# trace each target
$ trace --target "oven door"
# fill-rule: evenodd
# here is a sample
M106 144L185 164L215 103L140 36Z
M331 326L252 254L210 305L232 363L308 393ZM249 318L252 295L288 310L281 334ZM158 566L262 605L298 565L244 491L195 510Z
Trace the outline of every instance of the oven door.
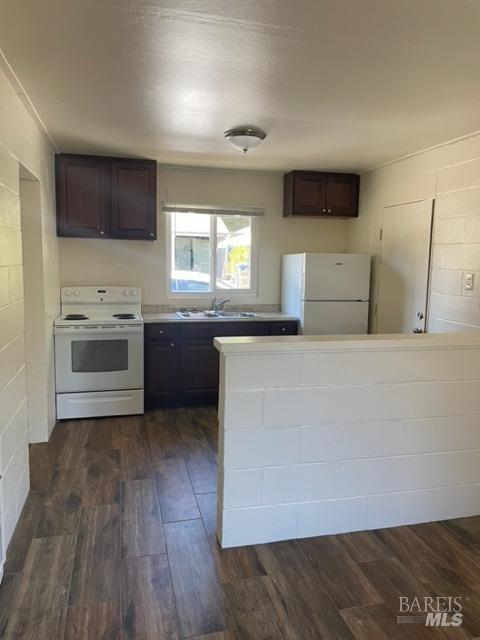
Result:
M55 337L56 393L70 393L92 391L130 390L143 388L143 327L133 326L115 329L83 328L79 329L63 328L56 328Z

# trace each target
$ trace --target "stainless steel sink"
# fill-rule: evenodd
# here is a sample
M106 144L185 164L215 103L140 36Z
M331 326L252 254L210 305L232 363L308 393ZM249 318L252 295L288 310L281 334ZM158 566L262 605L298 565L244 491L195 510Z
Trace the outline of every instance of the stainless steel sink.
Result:
M221 317L230 318L252 318L257 316L257 314L253 312L245 311L220 311L219 314Z
M216 319L227 318L234 319L251 318L258 317L256 313L248 311L221 311L217 312L208 310L206 311L177 311L176 315L183 319Z
M179 317L183 319L196 319L205 317L203 313L204 312L192 311L177 311L176 314Z

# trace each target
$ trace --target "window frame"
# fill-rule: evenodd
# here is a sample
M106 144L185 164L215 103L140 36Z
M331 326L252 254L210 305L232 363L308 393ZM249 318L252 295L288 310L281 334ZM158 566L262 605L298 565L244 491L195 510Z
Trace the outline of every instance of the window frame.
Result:
M165 213L166 217L166 295L167 299L179 300L183 299L191 301L195 299L210 299L214 297L224 296L229 298L258 297L258 266L259 228L259 217L254 215L242 214L237 215L250 218L251 228L251 266L250 289L231 289L215 288L216 278L212 278L214 286L211 291L171 292L171 281L172 261L174 256L173 251L172 217L176 213L171 211ZM217 248L217 229L216 218L230 214L220 212L216 214L210 214L210 274L216 274Z

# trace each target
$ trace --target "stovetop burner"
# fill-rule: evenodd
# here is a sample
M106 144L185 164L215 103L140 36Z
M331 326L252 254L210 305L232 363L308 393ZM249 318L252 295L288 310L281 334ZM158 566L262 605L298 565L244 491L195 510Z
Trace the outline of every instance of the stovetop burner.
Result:
M83 314L67 314L64 318L64 320L85 320L89 319L88 317Z
M128 319L136 319L136 315L132 313L119 313L117 314L113 314L113 317L117 319L127 320Z

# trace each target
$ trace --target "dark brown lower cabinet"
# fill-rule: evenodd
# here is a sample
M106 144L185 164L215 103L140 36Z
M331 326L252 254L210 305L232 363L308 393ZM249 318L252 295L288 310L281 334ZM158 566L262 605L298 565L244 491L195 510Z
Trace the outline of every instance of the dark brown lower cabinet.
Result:
M208 401L215 402L218 396L219 374L219 354L213 344L212 339L194 341L188 340L182 341L180 348L180 372L181 398L184 403L196 403L196 401L206 402Z
M296 335L298 330L298 325L296 321L279 321L270 323L270 335Z
M146 343L145 374L145 394L151 406L175 406L178 401L178 347L175 339L165 340L158 340L154 339Z
M201 322L165 323L146 324L145 359L145 408L215 404L218 398L219 374L219 354L213 343L215 337L232 336L297 335L297 321L245 322Z

